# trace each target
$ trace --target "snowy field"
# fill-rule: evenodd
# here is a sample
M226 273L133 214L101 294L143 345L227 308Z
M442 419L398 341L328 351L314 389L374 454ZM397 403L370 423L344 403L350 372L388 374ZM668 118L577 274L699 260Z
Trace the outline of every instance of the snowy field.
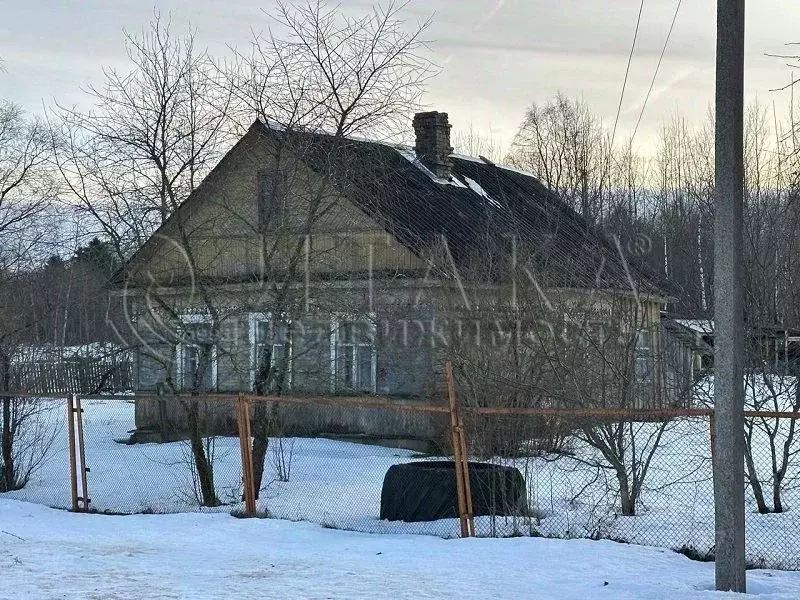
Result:
M587 464L593 452L576 446L576 458L515 460L514 464L524 473L534 519L478 517L476 527L479 536L541 535L574 538L607 538L671 549L689 548L703 554L713 548L713 512L708 420L690 419L670 423L655 456L636 517L620 517L612 473ZM283 440L286 459L291 451L289 481L278 481L275 456L271 453L259 508L280 519L310 521L327 527L368 533L417 534L457 537L459 529L456 519L424 523L379 521L381 483L389 465L417 459L413 452L331 440L298 438ZM198 511L187 461L186 443L124 445L117 442L133 428L133 404L121 401L85 403L85 428L89 491L94 509L106 513L168 513ZM800 491L789 489L786 496L787 513L758 515L748 491L747 535L748 558L752 565L800 570L800 511L791 510L800 504ZM64 508L69 505L66 437L60 433L49 460L25 489L1 496ZM238 438L217 438L214 451L215 485L223 506L201 511L227 513L241 505L241 471ZM656 425L637 424L642 440ZM62 403L54 414L61 415Z
M693 561L667 550L602 541L531 538L446 540L425 536L376 535L327 529L315 524L266 519L239 519L223 514L185 514L114 516L71 513L28 503L0 499L0 600L124 600L313 599L382 600L535 598L539 599L686 600L742 597L736 594L713 593L714 564ZM758 570L748 572L748 592L766 600L786 600L800 598L800 573Z

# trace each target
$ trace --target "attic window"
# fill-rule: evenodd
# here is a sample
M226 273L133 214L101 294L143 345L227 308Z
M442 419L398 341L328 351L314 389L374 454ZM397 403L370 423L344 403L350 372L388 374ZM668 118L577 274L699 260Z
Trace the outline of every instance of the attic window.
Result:
M274 172L259 171L258 176L258 191L257 195L258 215L258 224L259 234L280 229L285 225L287 197L286 175Z

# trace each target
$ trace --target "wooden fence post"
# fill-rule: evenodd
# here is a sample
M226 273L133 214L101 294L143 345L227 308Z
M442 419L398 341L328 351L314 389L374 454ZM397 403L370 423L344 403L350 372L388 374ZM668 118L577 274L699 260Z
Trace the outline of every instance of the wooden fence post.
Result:
M240 393L237 403L237 416L242 466L242 478L244 491L245 513L248 517L256 514L256 498L254 484L251 438L250 418L249 411L249 401Z
M474 515L470 480L469 473L468 452L466 442L466 432L464 427L460 410L456 401L455 408L456 419L459 433L459 440L461 448L460 452L462 464L462 475L464 479L464 492L467 515L467 521L470 536L475 536Z
M91 501L89 497L87 475L89 469L86 465L86 458L84 437L83 416L83 411L80 398L76 395L72 395L75 401L75 411L77 427L78 454L82 488L82 496L78 498L83 502L83 511L89 512Z
M451 361L445 361L445 373L448 395L451 425L451 437L453 449L460 528L462 537L474 536L474 524L470 481L469 476L468 459L463 425L456 396Z
M69 459L70 481L71 505L71 510L76 513L79 510L78 501L77 464L76 450L74 402L73 395L68 393L67 398L67 424Z
M90 508L90 500L88 490L87 474L90 470L86 465L86 460L83 423L83 411L80 400L75 394L69 393L67 397L67 424L69 457L70 479L71 509L75 512L83 511L88 512ZM79 489L79 472L80 474L80 492Z

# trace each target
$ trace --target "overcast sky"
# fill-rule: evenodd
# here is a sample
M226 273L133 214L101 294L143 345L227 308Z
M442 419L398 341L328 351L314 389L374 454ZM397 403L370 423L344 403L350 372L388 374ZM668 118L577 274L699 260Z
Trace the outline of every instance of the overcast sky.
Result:
M560 90L571 96L582 96L608 124L614 120L640 0L412 0L406 13L412 21L433 14L435 19L428 35L435 60L443 70L431 84L425 98L428 107L449 112L454 128L474 127L491 133L505 145L510 141L529 103L546 101ZM31 111L40 111L43 102L81 103L80 86L101 81L101 65L124 66L121 29L138 30L152 16L153 4L138 0L0 0L0 56L5 59L6 73L0 76L0 96L16 101ZM640 147L652 149L661 122L677 110L691 120L701 120L713 99L715 0L684 0L667 52L636 139ZM800 40L800 2L796 0L760 0L748 2L746 96L785 105L787 96L769 92L789 80L790 69L781 61L764 54L786 52L785 43ZM226 44L245 46L253 29L264 29L268 22L261 11L272 6L271 0L155 0L154 4L180 26L190 22L197 30L198 41L217 55L224 53ZM645 0L640 32L621 115L620 133L632 132L678 0ZM341 10L360 12L372 3L360 0L341 0Z

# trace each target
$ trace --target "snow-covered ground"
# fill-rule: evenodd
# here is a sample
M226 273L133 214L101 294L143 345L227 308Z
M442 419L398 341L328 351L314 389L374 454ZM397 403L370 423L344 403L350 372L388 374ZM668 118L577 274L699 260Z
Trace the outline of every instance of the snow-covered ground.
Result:
M592 452L576 446L577 458L515 460L514 464L525 474L529 502L535 513L535 519L477 518L478 535L542 535L564 537L604 537L666 548L691 548L703 554L713 547L713 492L711 479L708 420L688 419L670 424L654 457L637 517L620 517L612 473L586 464ZM270 451L266 488L259 506L276 518L310 521L327 527L374 533L431 534L443 537L458 537L458 520L440 520L429 524L379 521L380 493L384 474L390 465L418 458L409 451L330 440L329 439L283 439L286 459L291 454L289 481L278 481L274 457ZM185 443L125 445L115 442L133 428L133 404L122 401L96 401L85 404L85 427L89 490L93 507L102 512L137 513L167 513L197 511ZM785 514L758 515L749 492L747 522L748 558L753 564L779 568L800 568L800 509L800 490L789 488L784 499L789 509ZM50 459L24 489L4 496L62 508L70 505L65 435L59 434ZM216 490L224 506L202 511L227 513L241 504L241 471L238 438L217 438L214 453ZM640 442L655 428L655 424L638 424Z
M71 513L28 503L0 499L0 600L140 600L288 599L493 599L510 598L698 600L742 596L713 592L714 564L693 561L667 550L601 541L531 538L446 540L425 536L376 535L327 529L315 524L268 519L239 519L223 514L185 514L114 516ZM748 572L748 591L767 600L786 600L800 598L800 573L761 570Z

